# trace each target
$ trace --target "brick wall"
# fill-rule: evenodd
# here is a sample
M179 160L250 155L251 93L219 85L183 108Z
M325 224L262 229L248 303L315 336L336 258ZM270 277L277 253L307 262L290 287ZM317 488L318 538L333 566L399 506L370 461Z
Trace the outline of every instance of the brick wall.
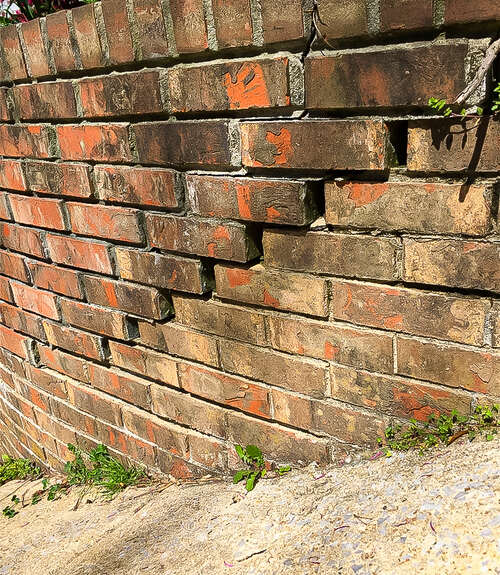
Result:
M472 77L488 44L499 34L500 8L497 0L348 0L318 0L321 35L311 43L312 2L296 0L107 0L0 31L0 450L29 456L57 469L66 458L68 441L87 447L102 441L115 452L177 476L235 467L234 443L258 443L271 460L287 462L330 461L355 448L372 444L391 420L424 419L430 414L457 409L462 412L500 397L500 237L498 231L500 123L493 118L460 122L431 117L426 105L430 95L452 100ZM483 86L470 103L479 103L487 92Z

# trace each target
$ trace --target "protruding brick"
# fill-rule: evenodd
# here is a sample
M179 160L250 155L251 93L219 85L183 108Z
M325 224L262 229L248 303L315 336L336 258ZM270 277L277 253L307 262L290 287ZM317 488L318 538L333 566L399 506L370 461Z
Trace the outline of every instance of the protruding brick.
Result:
M11 81L23 79L28 76L21 47L20 41L18 35L16 26L12 26L2 27L0 30L0 43L3 48L3 57L6 67L6 75Z
M319 28L322 36L328 42L346 38L365 36L368 34L368 21L367 8L365 0L318 0L317 5L319 20Z
M167 37L163 13L161 0L134 0L134 13L138 34L137 42L138 42L141 60L147 60L169 56L172 52L174 47L170 46Z
M58 73L66 71L70 71L76 69L76 63L71 43L70 32L67 17L67 11L61 10L47 15L46 18L47 33L50 47L56 68Z
M67 299L60 299L60 307L65 322L71 325L93 332L119 339L127 340L136 336L136 331L128 320L126 315L118 311L114 311L100 307Z
M327 283L324 279L297 273L266 270L262 265L258 264L249 269L216 265L215 267L216 287L218 296L228 299L316 316L323 317L328 316L327 293Z
M142 235L138 221L138 210L127 208L85 204L74 202L67 202L66 207L70 216L72 231L77 234L97 237L132 243L143 243Z
M170 0L169 4L173 25L177 51L180 54L205 51L208 47L208 39L204 15L203 0Z
M36 78L50 75L51 72L49 66L48 57L45 48L45 44L42 38L40 19L35 19L28 22L22 23L20 33L24 39L25 51L25 55L30 73L30 76Z
M48 126L23 124L23 125L5 125L0 125L0 155L6 156L21 157L48 158L54 155L50 139L50 132Z
M90 4L72 9L73 27L83 69L90 69L100 67L103 63L103 58L101 45L97 29L94 10L94 6Z
M479 0L472 4L467 0L445 0L445 25L460 24L465 24L475 22L488 21L486 20L496 21L500 20L500 7L496 0Z
M15 282L11 282L11 287L14 297L16 305L22 308L45 317L57 320L60 318L57 304L57 299L55 295L49 292L37 289L27 285Z
M55 163L36 161L29 161L24 164L27 186L29 190L46 194L51 194L59 196L80 197L88 197L92 196L92 191L89 179L89 166L77 163Z
M58 230L65 230L66 226L63 213L63 203L61 200L44 198L37 198L15 195L11 194L9 198L10 204L14 219L18 223Z
M10 190L22 191L26 190L26 186L23 175L21 161L2 159L0 162L0 187Z
M107 40L109 48L109 60L111 64L122 64L134 61L134 52L130 27L127 13L126 0L108 0L102 4L102 10Z
M82 299L82 296L77 273L76 272L52 265L33 261L28 261L28 266L32 278L33 284L40 288L44 289L68 296L73 298Z
M20 255L0 250L0 273L27 283L29 280L24 258Z
M43 233L37 229L33 229L12 224L4 223L0 225L0 234L2 241L2 245L12 250L21 252L41 258L45 258L46 256L42 241Z
M42 345L38 345L37 347L40 359L40 363L53 370L68 376L79 381L85 382L89 382L87 371L87 363L82 359L56 349L51 349Z
M47 234L47 243L51 259L55 262L74 267L106 274L113 274L113 268L109 252L109 245L101 242L97 242L52 234Z
M304 27L303 2L300 0L260 0L264 44L269 44L300 40L304 41L306 34Z
M82 125L66 125L58 126L57 129L62 159L77 160L88 160L108 162L129 162L133 160L133 155L130 148L128 137L127 124L86 124Z
M0 324L0 347L9 350L14 354L25 359L28 359L29 338L18 333Z
M44 321L43 324L49 343L54 346L71 352L86 357L100 361L104 361L106 357L103 347L103 341L101 337L55 323Z
M408 31L432 28L433 24L433 0L380 0L380 32L404 32Z
M15 330L31 336L46 343L47 339L42 325L42 321L40 317L30 313L28 313L21 309L4 302L0 302L0 315L3 324Z
M247 46L252 44L252 22L251 15L250 0L232 0L230 3L225 0L212 0L213 11L217 40L219 49L232 47Z
M70 81L59 81L16 86L14 86L13 91L14 98L17 110L21 119L30 120L46 120L76 118L77 114L76 102L73 87Z
M380 120L300 120L302 121L252 122L241 124L242 159L244 166L258 168L287 168L313 170L386 170L392 162L392 155L387 126ZM322 150L321 154L316 153L318 149Z

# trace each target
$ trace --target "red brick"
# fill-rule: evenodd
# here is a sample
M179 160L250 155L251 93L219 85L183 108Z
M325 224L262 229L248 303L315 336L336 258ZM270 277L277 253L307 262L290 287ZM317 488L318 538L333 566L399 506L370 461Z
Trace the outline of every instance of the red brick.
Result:
M10 195L9 198L11 208L14 219L17 223L58 230L65 230L66 226L63 213L63 202L57 199L37 198L14 195Z
M40 392L35 388L30 385L20 381L17 382L17 387L20 394L41 410L45 412L50 412L49 399L49 395ZM30 406L30 418L34 419L32 408Z
M154 214L146 214L147 235L151 246L166 250L240 262L246 262L258 256L259 252L253 236L245 225L234 222L222 222L206 219L196 219L192 217L184 217Z
M59 319L59 313L56 302L57 300L56 296L52 293L41 290L16 282L11 282L11 287L14 297L16 305L45 317L57 320Z
M252 44L252 25L250 4L250 0L233 0L230 2L223 0L213 0L212 3L218 47L220 49L232 47L247 46Z
M13 302L13 298L10 289L10 283L7 277L0 276L0 299L4 301Z
M354 277L392 280L397 278L397 272L395 264L398 242L392 239L348 234L320 232L310 232L306 233L268 230L264 232L263 245L265 265L305 272L312 272Z
M29 280L24 259L22 256L12 253L10 253L0 250L0 273L27 283Z
M28 75L25 66L24 59L16 26L9 26L0 28L0 44L3 48L3 59L6 66L6 76L12 81L27 78Z
M219 441L196 434L190 434L189 438L190 454L190 459L193 461L211 469L227 472L227 448L225 444ZM198 473L202 473L201 469Z
M134 13L136 25L138 30L137 37L141 60L146 60L165 57L170 55L173 51L173 47L169 45L166 32L161 0L134 0Z
M0 155L18 157L48 158L54 155L50 140L50 131L49 127L41 125L31 125L27 124L19 125L5 125L0 125Z
M162 323L152 323L143 321L139 321L139 330L140 340L142 344L173 355L194 360L203 363L216 366L218 365L218 358L217 345L214 338L187 328L177 323L172 322Z
M368 18L365 0L317 0L319 20L318 25L322 36L328 42L340 39L347 38L365 36L368 34Z
M0 219L5 220L12 220L8 205L7 201L8 193L4 192L0 192Z
M24 181L21 162L14 160L6 160L0 160L0 187L11 190L22 191L27 189Z
M94 6L92 4L74 8L71 10L76 41L78 48L83 69L88 69L100 67L103 62L102 50L97 29L94 10Z
M125 162L132 161L133 157L128 138L127 124L86 124L84 125L63 125L57 127L62 159L79 160L88 160L110 162L118 161Z
M119 339L130 339L136 335L135 331L128 320L126 315L120 312L107 309L71 300L61 299L60 302L61 312L66 323L87 330Z
M115 308L138 316L154 319L162 319L170 314L170 303L159 291L153 288L134 284L122 281L115 281L97 277L87 276L83 276L84 288L89 302L98 305Z
M445 24L458 24L476 22L488 20L496 21L500 20L500 7L496 0L479 0L472 4L467 0L445 0Z
M162 111L159 80L159 72L154 70L143 71L121 74L87 78L79 81L80 95L81 99L83 116L87 118L122 116L156 113Z
M415 290L350 282L341 281L333 281L332 308L333 316L337 319L356 324L442 339L475 345L482 345L486 317L490 306L486 300L455 297Z
M56 349L52 349L39 344L37 347L40 359L40 363L50 369L82 382L88 382L89 380L87 373L87 363L82 359Z
M40 262L28 261L27 263L33 282L37 287L82 300L82 296L77 273L73 271Z
M380 5L380 31L385 32L403 32L433 27L433 4L432 0L381 0Z
M426 284L475 289L481 289L500 292L500 268L498 264L500 255L500 244L470 241L439 239L434 240L404 239L404 281Z
M286 392L278 389L273 389L271 393L273 404L273 419L281 423L284 423L300 429L309 430L313 428L313 401L309 398L304 397Z
M420 181L399 182L393 181L381 183L349 182L330 182L325 185L326 215L327 223L334 226L392 231L402 230L420 233L486 235L492 228L492 213L493 189L490 185L471 185L465 197L461 193L463 185Z
M14 86L13 92L16 108L21 119L29 120L58 119L77 118L77 113L76 102L73 87L71 82L60 81L56 82L51 82L17 86Z
M467 170L477 172L492 172L500 170L500 148L498 144L500 137L500 123L486 117L480 120L450 120L446 119L410 121L408 137L408 170L416 172L426 171L439 172L450 172ZM479 155L476 153L481 150Z
M0 315L2 319L2 323L15 330L31 336L39 340L43 341L47 340L42 324L41 318L26 312L16 307L3 302L0 302Z
M76 69L76 63L72 48L69 28L67 20L67 12L62 10L46 16L47 33L50 47L56 68L57 72L70 71Z
M47 55L42 37L40 23L40 19L36 19L21 24L21 28L20 33L24 40L25 49L24 53L28 66L30 72L30 76L36 78L46 76L51 74Z
M98 198L110 202L133 204L139 204L147 206L157 206L165 208L180 208L182 204L180 197L176 172L166 169L117 166L95 166L94 171Z
M97 237L132 243L142 243L142 234L139 228L138 219L138 211L130 208L112 207L69 202L65 204L70 216L72 231L77 234Z
M18 356L28 360L28 352L30 339L0 324L0 347L8 350Z
M18 356L14 355L6 350L0 350L0 363L11 372L19 377L23 378L27 377L25 367L30 365L29 363L22 361Z
M44 321L43 324L49 343L54 346L82 356L102 361L105 359L106 355L103 346L103 341L101 337L50 322Z
M130 27L128 20L126 4L126 0L108 0L101 5L109 50L109 60L111 64L120 64L134 61L134 52Z
M196 298L190 298L174 294L173 298L176 321L182 324L207 333L223 336L263 346L266 342L265 331L265 315L252 309L240 307L212 300L203 300Z
M92 192L89 179L90 167L85 165L74 163L56 163L29 161L25 163L25 171L28 190L61 196L80 197L88 197L92 196Z
M98 418L116 425L121 426L122 420L120 406L108 397L101 393L96 392L79 385L74 385L68 382L67 387L68 395L70 403L79 409L88 413Z
M328 316L327 295L327 283L324 279L302 274L268 270L259 264L247 269L219 265L215 266L216 289L218 297L269 307L317 316L324 317Z
M109 251L109 245L104 243L51 234L47 234L47 243L51 259L55 262L74 267L106 274L113 274L113 268Z
M8 90L7 88L0 88L0 121L11 121L11 113L8 106L7 102ZM1 37L0 40L1 43ZM1 65L0 68L1 71Z
M131 375L120 372L115 369L109 369L93 364L89 364L88 368L89 372L89 376L92 386L104 392L117 397L132 404L143 408L148 409L150 404L149 395L150 382Z
M176 44L177 52L181 54L186 53L200 52L208 49L208 40L204 17L203 0L170 0L170 9L173 25Z
M341 51L332 56L319 54L305 59L305 73L306 107L310 109L326 109L394 107L405 107L412 106L427 107L429 98L436 95L451 102L467 85L465 63L468 51L468 42L463 40L455 40L441 44L432 44L407 48L392 47L381 50Z
M206 169L210 168L233 169L232 151L229 143L230 133L230 126L229 121L217 120L198 120L194 122L180 122L174 121L136 124L133 128L135 136L137 153L141 163L156 164L171 166L180 166L184 168L199 168Z
M111 350L112 362L116 366L145 376L149 378L158 380L164 384L175 387L179 387L176 362L171 358L163 354L155 352L139 346L132 346L122 343L110 341L109 344Z
M389 167L391 159L390 146L387 127L382 121L374 120L303 120L299 121L268 121L244 123L240 124L243 164L248 167L271 168L288 168L314 170L384 170ZM318 149L322 150L321 154L316 153Z
M270 345L279 350L289 353L333 361L358 368L387 373L393 373L393 362L392 335L351 327L341 324L330 324L323 322L278 315L268 316L269 336Z
M487 393L496 397L500 397L500 353L491 352L453 345L440 345L430 342L426 342L398 336L397 347L397 373L402 375L481 393Z
M301 0L260 0L264 44L271 44L281 42L304 40L306 35L304 28L304 21L303 6Z
M46 391L51 395L64 399L67 399L66 384L66 379L56 374L52 371L48 371L47 369L36 367L28 363L25 364L26 372L26 378L38 387ZM45 430L50 432L50 430L39 422L38 417L37 420Z

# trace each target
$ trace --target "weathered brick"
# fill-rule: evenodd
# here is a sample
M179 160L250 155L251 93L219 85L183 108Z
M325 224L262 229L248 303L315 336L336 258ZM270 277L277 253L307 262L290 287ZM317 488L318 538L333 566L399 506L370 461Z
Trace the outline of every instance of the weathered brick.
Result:
M111 64L120 64L134 61L134 52L130 27L127 14L126 0L108 0L101 5L109 51L109 60Z
M140 60L147 60L169 56L173 52L173 47L169 46L164 20L161 0L134 0L134 14L138 33L137 42L139 46L140 56Z
M100 67L103 62L103 58L101 45L97 29L94 10L94 6L91 4L72 9L73 27L83 69L88 69Z
M500 7L495 0L479 0L473 4L465 0L445 0L445 24L458 24L484 21L489 20L496 21L500 20Z
M52 234L47 234L46 239L51 259L55 262L74 267L106 274L113 274L113 268L109 251L109 245L105 243Z
M475 289L481 289L500 292L500 268L498 264L500 256L500 244L470 241L439 239L433 240L421 239L404 239L404 281L436 285Z
M475 345L482 345L485 322L490 305L486 300L450 296L409 289L340 281L333 281L332 310L333 316L337 319L363 325L418 335L433 337Z
M133 157L128 138L127 124L106 124L63 125L57 127L62 159L113 162L119 161L126 162L132 161Z
M194 360L199 362L217 366L218 360L217 344L214 338L185 327L177 323L172 322L162 323L152 323L143 321L139 321L139 333L141 343L145 345L170 354Z
M0 125L0 155L6 156L21 157L48 158L54 155L53 152L50 139L50 130L47 126L31 124L11 125Z
M43 368L36 367L26 362L25 366L27 379L34 384L52 395L63 399L67 398L66 385L66 378L60 376L54 372ZM50 432L50 430L46 426L41 424L37 417L38 423L45 429Z
M24 259L22 256L13 253L9 253L2 250L0 253L0 273L27 283L29 279Z
M339 39L363 36L368 35L368 21L367 10L365 0L318 0L317 5L319 17L318 25L322 36L328 42Z
M303 226L312 222L318 214L317 207L311 183L291 180L240 178L224 176L202 176L189 173L186 177L187 194L190 202L190 207L193 212L206 217L211 216L260 222Z
M79 409L92 415L98 418L116 425L121 426L122 421L120 405L111 400L108 396L85 387L68 382L67 385L68 396L70 403Z
M15 330L31 336L42 341L47 341L47 339L42 324L41 318L35 315L26 312L14 306L8 304L4 302L0 302L0 314L3 324Z
M21 161L2 159L0 162L0 187L11 190L21 191L26 190L22 169Z
M265 44L271 44L281 42L304 40L306 35L304 28L304 23L303 4L301 0L260 0L262 23L263 35Z
M12 119L10 110L7 103L8 88L0 88L0 121L9 121ZM1 64L0 66L0 74L1 72ZM1 36L0 41L1 43ZM1 51L0 56L1 58Z
M142 243L142 234L139 227L138 218L139 213L136 209L85 204L73 202L69 202L65 204L71 219L71 228L73 232L77 234L97 237L119 241L134 243Z
M42 242L43 233L41 230L29 228L7 223L4 223L0 225L0 234L3 246L12 250L35 256L36 257L45 258L45 253Z
M65 299L60 299L60 306L63 317L66 323L87 330L119 339L123 339L127 340L135 337L135 330L128 320L126 315L120 312L107 309L88 304Z
M21 24L20 33L24 40L24 44L25 48L24 53L28 66L30 72L30 76L36 78L50 75L51 72L49 67L48 58L45 48L45 44L42 38L40 20L36 19Z
M418 181L398 182L392 181L383 183L347 182L330 182L325 185L326 220L329 225L353 228L376 229L391 231L401 230L420 233L485 235L492 230L492 206L494 191L491 185L471 185L463 199L461 192L463 185Z
M75 409L66 402L51 400L52 413L57 418L68 424L72 427L76 429L77 432L82 431L93 437L96 437L97 433L96 421L94 417L89 416ZM80 442L82 438L78 437L78 442Z
M57 199L37 198L14 195L9 195L9 200L14 220L18 223L58 230L66 230L66 225L64 220L63 207L63 202Z
M395 47L370 52L365 49L352 51L343 51L328 55L318 54L305 59L305 75L306 107L310 109L326 109L396 107L418 106L427 108L429 98L438 94L441 98L451 101L462 91L466 84L466 69L465 62L468 50L468 42L463 40L452 40L442 44L435 43L405 48Z
M322 273L343 276L391 280L396 279L397 271L395 264L398 242L393 239L348 234L320 232L310 232L304 233L296 232L268 230L264 232L263 241L264 260L266 265L298 271Z
M6 67L5 74L11 81L23 79L28 76L17 31L16 26L7 26L0 29L0 44L3 48L3 59Z
M138 156L141 163L155 164L206 169L215 167L229 169L233 169L232 149L229 142L230 136L230 126L229 121L217 120L198 120L194 122L180 122L174 121L137 124L133 126Z
M232 0L230 3L225 0L213 0L212 3L216 34L219 49L232 47L247 46L252 44L252 26L250 0Z
M493 347L500 348L500 303L495 303L492 308L490 321L492 336L492 343Z
M133 372L138 373L152 379L156 379L164 384L176 387L179 387L179 383L177 373L176 361L164 354L158 353L139 346L132 346L122 343L111 341L109 343L111 353L112 363L117 366Z
M29 161L24 164L27 186L27 188L32 191L60 196L79 197L88 197L92 196L92 190L90 185L89 174L90 170L88 166L76 163L55 163L36 161Z
M386 373L393 373L393 358L392 339L391 335L347 326L343 324L328 324L324 322L271 314L268 318L269 334L269 342L273 348L289 353L333 361L346 365Z
M90 303L106 307L110 307L142 317L154 319L162 319L170 314L170 304L158 290L150 287L133 284L127 282L108 280L103 278L90 276L84 276L83 280L85 292Z
M0 276L0 299L4 301L11 302L13 302L13 297L11 293L9 280L6 277Z
M208 47L208 39L204 16L203 0L170 0L169 4L173 25L177 51L180 54L205 51Z
M147 252L124 248L116 248L115 252L119 270L119 274L122 278L162 288L200 294L210 290L212 283L206 266L201 261L172 255L162 255L157 253Z
M385 32L403 32L422 29L432 28L433 24L433 4L432 0L380 0L380 31Z
M178 208L182 206L176 174L173 170L166 169L118 166L96 166L94 172L98 197L102 200L119 203L138 204L149 206L157 206L165 208Z
M500 354L496 352L490 352L452 345L442 345L398 336L397 347L397 373L406 376L482 393L487 393L496 397L500 396Z
M219 441L197 434L191 433L189 436L190 458L191 460L204 466L216 470L223 471L227 471L227 448L225 444Z
M300 429L309 430L313 428L313 401L309 398L293 394L282 390L274 389L271 391L273 406L273 419L281 423L284 423Z
M0 219L5 220L11 220L12 218L9 209L7 200L8 194L9 193L4 192L0 192Z
M327 283L324 279L297 273L266 270L262 265L258 264L248 269L218 265L215 266L215 274L217 295L223 298L228 299L316 316L323 317L328 316L327 295Z
M49 292L37 289L27 285L15 282L11 282L11 287L14 297L16 305L22 308L48 318L59 320L59 312L56 303L57 299L55 295Z
M388 168L392 160L387 126L380 120L303 120L299 121L269 121L241 123L242 158L244 166L264 168L287 168L313 170L384 170ZM321 154L316 153L318 149L322 150Z
M13 91L15 105L21 119L30 120L42 120L77 118L77 112L75 96L72 84L68 81L59 81L16 86L14 86Z
M14 354L25 359L28 359L28 351L30 343L30 339L23 335L19 334L5 326L0 324L0 347L9 350Z
M453 120L446 119L410 121L408 136L408 170L415 172L431 171L436 172L445 172L464 171L483 172L498 171L500 167L500 148L498 144L500 137L500 123L492 120L489 116L479 120Z
M46 18L47 33L51 52L53 57L57 72L70 71L76 69L76 63L71 43L70 32L67 17L67 11L61 10L47 15Z
M28 261L27 264L32 278L33 284L40 288L44 289L68 296L73 298L82 299L82 296L77 273L73 271L40 262Z
M55 371L68 376L79 381L85 382L89 382L87 371L87 363L82 359L71 355L62 351L50 348L39 344L37 347L41 364Z
M103 341L101 337L55 323L44 321L43 324L49 343L54 346L85 357L102 361L107 357L103 347Z
M147 409L149 409L150 404L149 395L150 382L114 369L110 369L94 364L89 364L88 368L89 376L92 386L104 392L117 397L134 405Z
M151 246L166 250L240 262L250 261L259 255L259 251L252 233L244 224L233 222L222 222L206 219L196 219L192 217L181 217L172 215L146 214L147 235Z

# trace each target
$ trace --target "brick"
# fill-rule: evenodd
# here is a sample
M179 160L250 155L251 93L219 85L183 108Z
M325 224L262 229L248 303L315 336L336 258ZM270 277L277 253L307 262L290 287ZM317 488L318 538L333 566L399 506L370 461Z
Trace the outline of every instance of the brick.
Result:
M48 367L50 369L82 382L88 382L89 380L87 373L87 365L84 360L59 350L50 348L39 344L37 348L39 355L41 365Z
M11 353L6 350L2 350L0 353L1 364L11 372L19 377L24 378L27 376L25 371L25 367L30 365Z
M74 8L71 10L76 41L83 69L90 69L100 67L103 63L103 56L95 18L94 6L92 4Z
M263 306L316 316L323 317L328 316L327 295L327 283L324 279L302 274L267 270L259 264L247 269L215 265L216 290L219 297Z
M432 0L381 0L380 5L380 32L404 32L414 30L433 28L433 4Z
M457 297L389 286L361 284L339 280L333 282L332 313L336 319L362 325L459 342L474 345L482 345L486 318L490 305L486 300Z
M169 56L173 52L173 47L169 46L166 31L162 8L161 0L134 0L134 13L136 25L138 30L137 37L141 60L147 60Z
M3 59L6 69L5 74L11 81L24 79L28 76L19 39L16 26L3 27L0 31L0 44L3 48Z
M175 360L163 354L155 352L139 346L132 346L122 343L111 341L109 343L111 352L112 362L115 366L143 375L151 379L155 379L167 385L175 387L179 387L176 364Z
M5 220L12 220L8 205L7 200L8 194L4 192L0 192L0 219Z
M134 52L130 27L127 14L126 0L108 0L101 5L109 51L109 62L112 64L120 64L134 61Z
M0 233L3 246L12 250L35 256L36 257L45 258L45 253L42 242L42 237L43 233L42 231L7 223L4 223L0 225Z
M77 113L76 102L73 87L71 82L61 81L53 82L14 86L13 90L14 100L20 118L26 120L47 120L58 119L77 118Z
M101 337L68 327L63 326L50 322L44 321L43 324L49 343L54 346L88 358L104 361L106 356L103 346L103 341Z
M394 47L370 52L365 49L352 51L343 51L325 56L321 53L305 59L305 75L306 107L310 109L326 109L394 107L405 107L412 106L427 107L429 98L437 94L444 99L451 101L461 92L467 83L465 65L468 49L468 42L463 40L456 40L441 44L432 43L427 45L405 48Z
M8 278L1 276L0 277L0 299L4 301L13 302L13 298L10 289L10 284Z
M77 160L88 160L110 162L126 162L134 160L130 147L128 137L127 124L86 124L84 125L66 125L58 126L57 129L62 159Z
M398 242L392 239L348 234L321 232L311 232L303 233L269 230L264 232L263 241L264 260L266 266L276 267L295 270L354 277L391 280L396 279L397 275L395 264Z
M10 111L7 100L8 94L8 88L0 88L0 121L8 121L12 120ZM1 37L0 40L1 43Z
M92 191L89 178L90 176L90 167L82 164L74 163L55 163L45 162L29 161L24 164L27 186L28 190L61 196L78 197L92 197Z
M52 234L48 234L46 239L51 259L55 262L69 266L106 274L113 274L113 268L109 252L109 245L101 242L97 242Z
M82 106L82 113L85 118L93 118L147 114L161 112L162 108L159 80L159 71L144 71L88 78L78 81Z
M170 11L172 19L177 51L179 54L201 52L208 48L208 41L207 32L205 24L203 4L203 0L170 0Z
M500 348L500 303L494 303L491 312L490 322L492 334L492 346L495 347Z
M133 127L139 161L142 163L171 166L179 166L185 168L197 168L206 169L210 168L233 169L232 151L229 143L230 135L230 121L214 120L198 120L194 122L180 122L174 121L137 124Z
M221 49L232 47L248 46L252 44L252 34L253 36L251 15L250 0L233 0L231 3L224 0L213 0L212 4L218 48Z
M459 184L411 181L405 182L366 183L362 182L330 182L325 185L326 217L327 223L334 226L367 229L379 229L387 231L397 231L401 230L427 234L461 234L481 236L490 232L492 228L492 202L494 194L492 186L486 185L471 185L464 199L461 193L463 186Z
M41 319L37 316L27 313L16 307L0 301L0 314L3 324L15 330L31 336L38 340L45 341L47 340L42 324Z
M264 44L271 44L281 42L304 40L306 34L304 28L304 17L302 4L301 0L260 0Z
M27 263L33 283L37 287L51 291L74 298L82 299L82 295L80 287L77 273L73 271L40 262L28 261Z
M172 170L156 168L149 168L118 166L95 166L94 173L98 197L102 200L116 203L139 204L147 206L158 206L164 208L180 208L182 205L176 173Z
M89 303L113 308L142 317L154 319L162 319L170 314L170 302L157 290L150 287L133 284L126 282L109 280L102 278L90 276L84 276L83 281L85 290Z
M199 294L209 291L213 285L205 265L201 261L172 255L162 255L157 253L147 252L124 248L116 248L115 252L121 278L162 288Z
M273 404L273 418L278 422L287 424L300 429L309 430L313 428L313 402L311 399L296 395L277 389L271 391Z
M69 27L67 19L67 12L63 10L51 14L47 14L46 19L47 33L51 52L53 57L57 72L70 71L76 69L76 63L72 48Z
M476 3L472 4L466 0L445 0L445 24L447 25L477 22L488 20L496 21L500 20L500 8L496 0L480 0Z
M31 125L27 124L19 125L6 125L0 125L0 155L6 156L21 157L48 158L54 156L50 136L51 132L49 127L41 125Z
M240 178L221 176L206 176L191 174L186 174L187 193L192 211L202 216L226 218L276 224L285 224L303 226L311 223L319 215L311 183L291 180Z
M268 317L269 335L269 342L273 348L289 353L334 361L338 363L364 369L386 373L393 373L393 364L392 335L351 327L341 324L335 324L278 315L272 315Z
M22 256L13 253L9 253L4 251L0 251L0 273L27 283L29 280L24 259Z
M328 42L345 38L366 36L369 32L367 10L365 4L365 0L318 0L319 28L322 36Z
M196 219L192 217L182 217L170 215L146 214L146 221L147 235L151 246L166 250L240 262L247 262L259 255L259 251L251 231L244 224L233 222L222 222L206 219Z
M374 120L302 120L300 121L268 121L244 123L240 124L243 165L248 167L271 168L287 168L313 170L384 170L389 167L391 156L387 127L382 121ZM321 154L316 153L318 149L322 150Z
M77 234L102 238L132 243L142 243L142 235L138 221L138 211L130 208L112 207L97 205L92 205L73 202L67 202L66 207L70 216L72 231Z
M150 382L146 381L134 376L120 372L115 369L109 369L93 364L89 364L88 368L89 372L89 378L93 386L101 391L119 398L142 408L149 409L150 404L149 395Z
M26 188L23 175L21 161L3 159L5 160L0 160L0 187L11 190L24 191Z
M68 424L72 427L75 428L77 432L82 431L94 438L97 434L96 419L78 411L68 404L64 402L51 400L52 414L57 418ZM77 439L79 443L82 440L77 433Z
M0 347L8 350L14 354L27 360L29 356L28 355L29 344L30 339L0 324Z
M65 323L93 332L119 339L130 339L136 336L135 330L128 320L126 315L120 312L111 310L88 304L65 299L60 299L60 306Z
M9 200L14 220L18 223L45 228L59 230L66 230L66 225L64 220L63 207L63 202L57 199L37 198L14 195L10 195Z
M204 466L216 470L223 471L227 471L227 448L224 443L206 437L201 435L190 434L189 438L190 454L191 460Z
M67 387L69 400L71 404L79 409L88 413L98 418L116 425L121 426L122 420L120 406L102 394L83 387L79 385L73 385L68 382Z
M500 253L500 244L469 241L439 239L434 240L404 239L404 281L428 284L473 289L481 289L500 292L500 268L498 264Z
M487 117L480 120L450 120L449 119L409 121L408 144L408 170L415 172L427 171L438 172L457 172L467 170L477 172L499 171L500 167L500 150L498 143L500 136L500 124Z
M195 331L173 322L161 323L157 323L153 324L149 322L139 321L139 336L142 344L173 355L194 360L203 363L216 366L218 365L218 356L216 340L212 337Z
M24 40L25 49L24 54L27 62L31 77L36 78L47 76L51 74L44 42L42 38L40 20L36 19L21 24L20 33Z
M397 373L402 375L481 393L486 393L496 397L500 395L500 353L472 349L455 345L442 345L430 342L426 342L398 336L397 343Z
M63 399L67 399L66 384L66 379L56 374L52 371L49 371L43 368L36 367L28 363L25 365L26 369L26 378L31 382L45 391L52 395ZM45 430L50 432L50 429L41 424L37 416L37 421Z
M11 282L11 287L14 297L16 305L22 308L48 318L59 320L59 313L56 301L58 300L54 294L19 283L15 282Z

